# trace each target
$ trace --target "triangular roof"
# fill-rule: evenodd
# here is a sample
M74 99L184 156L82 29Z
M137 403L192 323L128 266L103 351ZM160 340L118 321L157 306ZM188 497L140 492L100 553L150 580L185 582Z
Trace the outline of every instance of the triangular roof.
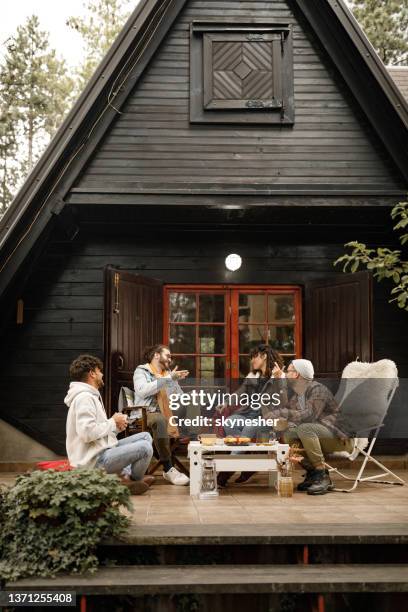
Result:
M34 246L64 207L64 198L86 162L109 127L145 69L153 55L187 0L141 0L75 105L18 193L0 223L0 296L4 293ZM408 182L408 104L343 0L290 0L302 13L330 56L358 101L403 177Z
M408 103L408 66L388 66L387 70L390 74L402 93Z

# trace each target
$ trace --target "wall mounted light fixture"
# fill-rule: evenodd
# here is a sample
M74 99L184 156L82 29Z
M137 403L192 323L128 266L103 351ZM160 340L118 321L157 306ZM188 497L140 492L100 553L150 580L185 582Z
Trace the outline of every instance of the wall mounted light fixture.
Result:
M225 261L225 265L227 269L231 271L235 271L239 269L241 266L242 262L242 258L237 254L230 254L226 257Z

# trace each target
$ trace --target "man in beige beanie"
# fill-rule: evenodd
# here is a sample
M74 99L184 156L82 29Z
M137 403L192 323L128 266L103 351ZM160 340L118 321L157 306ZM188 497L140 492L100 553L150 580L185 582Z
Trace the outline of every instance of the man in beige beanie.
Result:
M298 485L298 490L305 491L311 495L320 495L326 493L334 487L325 466L325 455L337 451L343 451L352 452L353 443L336 425L340 409L331 392L326 386L314 380L314 370L313 365L308 359L295 359L289 365L286 372L286 380L293 391L293 395L288 400L287 389L283 388L280 407L263 415L268 418L280 418L282 427L285 428L284 439L286 443L300 442L302 447L305 451L305 456L301 463L306 470L305 481ZM285 378L283 370L276 365L272 375L277 378Z

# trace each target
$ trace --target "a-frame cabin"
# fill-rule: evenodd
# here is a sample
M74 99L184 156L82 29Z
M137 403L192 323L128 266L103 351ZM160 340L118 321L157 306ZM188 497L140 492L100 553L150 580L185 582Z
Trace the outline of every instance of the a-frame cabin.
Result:
M168 341L178 361L200 377L229 379L246 373L248 349L261 339L266 339L288 357L301 354L313 360L319 375L338 375L348 360L390 358L396 362L401 376L408 376L408 316L388 303L390 287L375 284L365 272L348 277L332 266L347 241L355 239L376 245L396 244L389 217L391 207L406 197L408 182L408 105L342 0L199 0L141 0L81 97L18 194L0 225L1 359L0 382L0 418L56 452L65 453L65 407L63 402L71 359L86 351L105 357L108 409L115 402L118 386L139 362L144 343ZM234 272L225 270L224 259L231 252L242 256L242 267ZM383 451L403 450L402 440L383 442ZM390 423L388 437L397 437Z

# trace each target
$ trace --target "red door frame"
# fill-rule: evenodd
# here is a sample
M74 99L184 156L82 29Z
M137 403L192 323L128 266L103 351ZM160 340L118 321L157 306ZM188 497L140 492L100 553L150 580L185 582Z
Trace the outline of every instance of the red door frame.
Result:
M261 294L267 292L276 295L290 293L294 295L295 311L295 353L298 358L302 356L302 290L301 286L287 285L236 285L230 284L214 285L182 284L169 284L163 286L163 344L169 344L169 322L168 293L175 291L183 292L220 293L225 294L225 316L226 338L231 338L231 342L227 343L226 350L226 378L239 378L239 348L238 327L232 329L232 321L238 321L238 315L239 293ZM197 322L183 323L187 325L198 324ZM231 357L237 360L231 363ZM198 334L198 325L196 331Z

